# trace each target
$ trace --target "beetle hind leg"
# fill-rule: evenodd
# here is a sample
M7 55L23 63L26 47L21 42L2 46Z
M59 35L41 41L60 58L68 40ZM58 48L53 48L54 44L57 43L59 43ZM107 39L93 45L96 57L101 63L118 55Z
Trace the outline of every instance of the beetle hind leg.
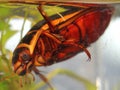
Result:
M80 45L78 46L87 54L88 58L88 60L91 60L91 54L90 53L84 46Z
M50 19L47 15L42 8L42 5L39 5L38 8L39 11L43 17L46 21L52 33L53 31L54 33L54 26L52 24Z
M88 60L91 60L91 55L89 51L87 50L85 46L81 44L77 44L73 41L72 40L70 41L64 42L64 45L71 45L75 47L77 47L82 50L87 54L88 58Z

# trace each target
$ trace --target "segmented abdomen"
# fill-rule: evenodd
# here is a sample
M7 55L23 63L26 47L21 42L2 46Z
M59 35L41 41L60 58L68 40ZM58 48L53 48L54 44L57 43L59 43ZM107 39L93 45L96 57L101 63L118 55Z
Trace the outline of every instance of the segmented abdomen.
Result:
M101 35L102 34L103 34L105 30L108 25L112 14L111 15L112 11L111 13L111 8L100 8L102 9L97 9L96 11L85 14L87 15L81 16L81 17L77 19L73 22L62 29L61 29L59 33L60 33L60 35L64 36L65 40L75 40L75 42L82 43L86 42L84 43L89 44L96 41Z

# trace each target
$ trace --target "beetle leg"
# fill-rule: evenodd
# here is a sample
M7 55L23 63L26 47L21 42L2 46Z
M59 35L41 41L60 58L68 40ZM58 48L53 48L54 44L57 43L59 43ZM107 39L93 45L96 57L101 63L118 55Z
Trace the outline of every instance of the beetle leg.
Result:
M64 39L60 36L56 34L46 33L44 33L45 35L56 42L56 43L61 44L61 43Z
M68 59L74 56L79 52L81 51L85 51L86 55L87 53L88 59L89 61L91 58L91 56L88 50L82 45L76 44L77 43L64 42L64 43L60 45L59 49L54 52L52 56L54 56L48 61L48 65L50 65L54 63L55 62L60 62Z
M91 56L90 53L83 45L79 44L73 43L75 41L72 40L70 41L68 41L63 44L67 45L71 45L77 47L78 47L84 51L87 55L89 59L87 60L91 60Z
M82 49L83 49L86 54L87 54L88 58L88 60L91 60L91 55L89 51L82 45L77 45Z
M31 75L33 79L31 80L35 81L35 77L32 72L31 74L30 72L30 76Z
M19 83L20 83L20 87L23 87L23 82L21 77L20 76Z
M44 56L45 52L45 46L43 40L41 38L39 39L40 41L41 47L40 45L41 51L41 55Z
M47 15L42 8L42 5L39 5L38 8L39 11L43 17L46 21L49 27L51 32L54 32L54 26L52 24L50 19Z
M52 90L54 90L50 83L49 83L47 78L42 74L40 72L35 66L33 69L33 70L35 73L36 74L46 83L48 84L51 89Z

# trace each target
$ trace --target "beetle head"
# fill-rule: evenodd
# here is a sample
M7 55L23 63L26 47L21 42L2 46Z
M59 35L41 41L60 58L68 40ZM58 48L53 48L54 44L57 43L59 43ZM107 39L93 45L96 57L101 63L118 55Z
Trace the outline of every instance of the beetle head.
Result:
M25 47L20 47L22 48L16 48L13 54L12 63L14 68L14 72L18 74L19 75L24 75L29 72L31 72L33 65L32 55L30 55L30 53L29 49Z

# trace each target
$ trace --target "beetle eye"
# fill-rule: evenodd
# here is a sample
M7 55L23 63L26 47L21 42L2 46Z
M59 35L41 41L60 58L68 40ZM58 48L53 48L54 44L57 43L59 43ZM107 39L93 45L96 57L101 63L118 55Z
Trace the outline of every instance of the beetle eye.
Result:
M23 54L22 56L22 60L27 61L31 58L30 57L28 54Z

